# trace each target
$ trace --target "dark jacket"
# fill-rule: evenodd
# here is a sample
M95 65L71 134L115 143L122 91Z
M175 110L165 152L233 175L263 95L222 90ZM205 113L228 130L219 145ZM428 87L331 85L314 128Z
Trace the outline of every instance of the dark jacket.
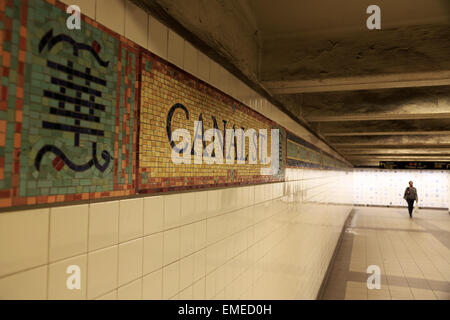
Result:
M407 200L414 200L418 201L418 197L416 188L414 187L407 187L404 194L404 199Z

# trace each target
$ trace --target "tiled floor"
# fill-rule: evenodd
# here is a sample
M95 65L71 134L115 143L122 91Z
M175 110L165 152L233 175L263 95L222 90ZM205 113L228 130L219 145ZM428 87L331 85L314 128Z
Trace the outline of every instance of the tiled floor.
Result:
M406 209L390 208L368 208L356 207L352 221L347 228L324 292L323 299L370 299L437 299L450 300L450 215L447 210L422 210L411 220ZM368 290L366 281L370 275L366 271L369 265L378 265L381 271L381 288Z

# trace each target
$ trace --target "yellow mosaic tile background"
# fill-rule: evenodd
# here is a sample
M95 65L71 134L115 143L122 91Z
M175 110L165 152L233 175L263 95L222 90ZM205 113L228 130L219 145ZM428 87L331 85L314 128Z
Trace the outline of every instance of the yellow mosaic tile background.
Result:
M252 128L256 130L267 129L268 136L267 149L267 155L271 156L270 143L270 132L272 128L271 121L258 119L261 115L252 116L253 111L245 112L242 105L238 107L233 107L233 100L227 98L231 103L226 103L215 97L221 95L218 91L212 90L197 90L193 84L188 84L188 80L197 81L180 72L172 77L170 67L163 65L150 71L143 69L142 78L140 120L139 153L140 171L147 173L149 180L157 178L196 177L227 177L232 169L235 177L242 177L259 176L261 168L270 166L257 164L227 164L217 164L193 164L195 157L191 156L191 164L183 164L177 165L172 162L171 155L172 150L168 138L166 126L169 111L174 104L180 103L186 107L189 112L189 121L183 110L177 109L173 115L171 131L182 128L189 130L192 144L194 136L194 121L198 121L202 113L204 131L213 128L212 116L216 117L218 126L225 140L223 120L227 121L226 128L230 130L233 126L237 129L242 127L246 130ZM249 145L248 137L245 141L246 155L248 155ZM151 60L150 65L156 64ZM148 63L144 58L143 63ZM181 141L173 141L177 144ZM212 142L206 142L207 146ZM178 80L174 77L182 78Z

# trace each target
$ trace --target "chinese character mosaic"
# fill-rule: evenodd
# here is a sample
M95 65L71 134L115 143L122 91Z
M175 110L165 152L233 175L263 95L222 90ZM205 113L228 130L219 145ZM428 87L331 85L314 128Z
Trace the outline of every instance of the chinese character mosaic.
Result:
M137 92L138 86L136 74L139 66L139 48L84 16L80 30L67 30L65 5L51 1L0 0L1 101L0 110L0 206L20 205L100 198L104 197L128 195L134 192L136 161L135 145L136 137Z

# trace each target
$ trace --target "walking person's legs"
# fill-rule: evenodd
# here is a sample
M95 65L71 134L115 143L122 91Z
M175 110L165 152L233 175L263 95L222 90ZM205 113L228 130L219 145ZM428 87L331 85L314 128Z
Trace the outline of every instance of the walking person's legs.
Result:
M414 200L409 200L409 199L407 200L408 204L408 210L410 217L411 218L412 218L412 214L414 205Z

